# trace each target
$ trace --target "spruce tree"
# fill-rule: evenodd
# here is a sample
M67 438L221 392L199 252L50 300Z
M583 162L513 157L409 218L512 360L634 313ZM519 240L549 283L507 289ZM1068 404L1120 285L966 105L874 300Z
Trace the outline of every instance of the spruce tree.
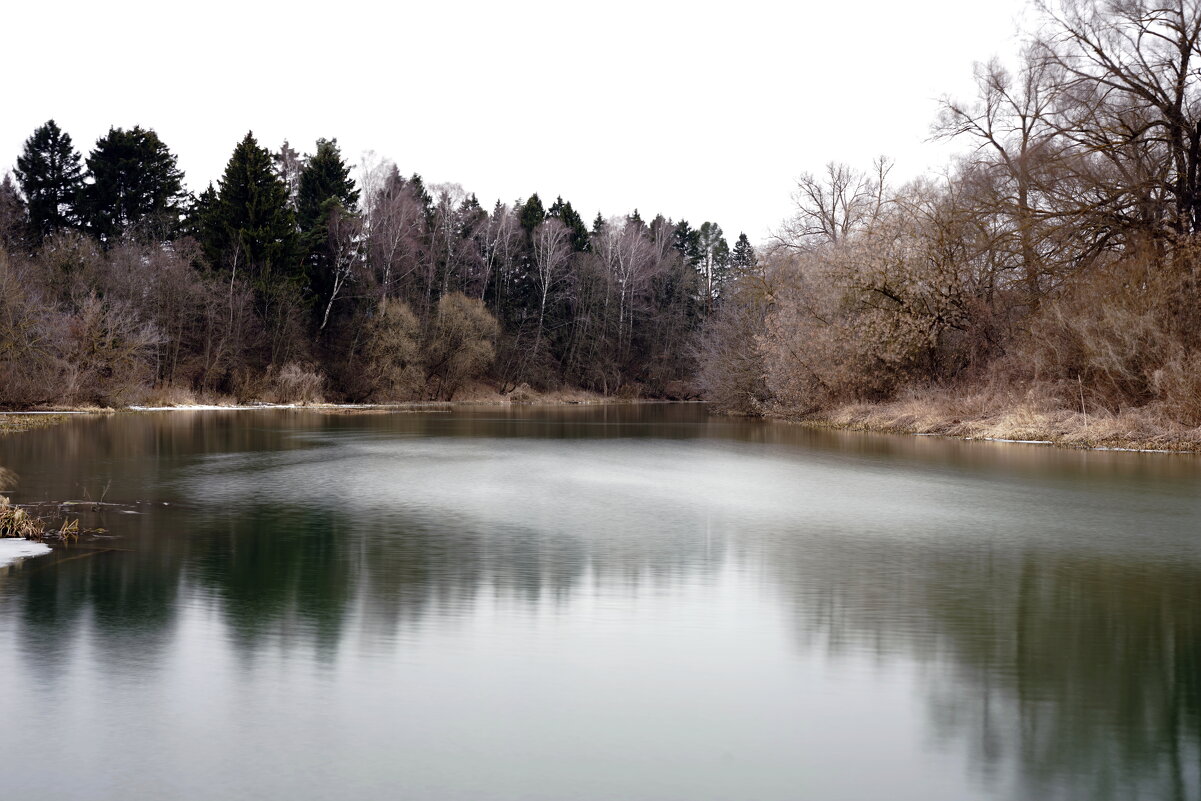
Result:
M692 228L686 220L681 220L676 226L673 241L673 247L679 252L684 263L695 269L699 268L701 261L700 232Z
M519 223L525 231L528 237L539 224L547 217L542 202L536 192L524 203L520 204L518 214Z
M356 213L359 193L350 174L352 169L344 161L335 139L317 139L315 154L308 157L300 176L297 200L297 218L299 225L308 285L314 297L318 299L330 297L333 293L337 254L331 252L330 223ZM320 315L319 302L313 310Z
M345 210L352 212L356 211L359 194L350 175L352 169L343 161L336 139L318 139L315 153L309 157L300 175L297 199L297 218L302 231L308 231L324 223L322 208L331 199L338 201Z
M153 130L136 126L131 129L111 128L107 134L99 139L87 159L88 175L81 196L80 211L84 227L108 244L127 233L155 239L170 239L178 230L186 196L182 186L183 175L176 165L176 158Z
M219 268L249 275L261 294L278 282L294 281L297 277L295 220L288 203L286 187L274 171L271 153L259 146L251 131L235 148L214 196L206 191L198 200L198 213L205 252L210 263Z
M730 264L732 269L739 272L751 269L757 265L757 256L754 249L745 233L741 232L731 253Z
M415 173L408 179L408 185L413 195L422 206L425 218L427 222L431 221L434 213L433 205L433 199L425 187L424 182L420 174Z
M0 184L0 248L12 252L20 251L25 249L29 227L28 215L25 203L10 174L6 173Z
M581 216L574 210L570 202L564 202L560 195L547 213L548 217L559 219L570 232L572 249L576 252L585 252L589 250L589 231Z
M25 141L22 153L18 156L15 173L27 203L31 236L34 245L40 245L45 238L61 230L72 227L75 222L74 208L82 182L82 169L79 152L73 149L71 137L60 129L52 118L40 127Z

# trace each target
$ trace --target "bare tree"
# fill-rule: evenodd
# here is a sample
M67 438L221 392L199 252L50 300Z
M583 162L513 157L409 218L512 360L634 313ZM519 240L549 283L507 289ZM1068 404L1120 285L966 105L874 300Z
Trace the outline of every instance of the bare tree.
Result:
M1104 217L1106 226L1138 231L1153 237L1201 232L1201 64L1201 5L1195 0L1113 0L1103 3L1080 0L1040 1L1039 6L1048 20L1048 32L1040 44L1040 54L1063 75L1056 116L1060 132L1082 152L1081 165L1091 168L1080 172L1077 203Z
M542 340L545 324L548 301L553 290L563 280L567 264L571 254L570 232L559 219L549 218L539 224L533 231L532 241L534 276L539 302L538 319L533 353L537 355Z
M339 204L335 204L330 211L327 222L327 240L330 259L331 280L330 293L325 305L319 330L324 330L327 325L335 302L346 293L347 286L355 280L361 267L361 253L362 225L360 216L345 209Z
M983 214L997 213L1008 218L1030 303L1036 303L1044 290L1041 279L1056 248L1048 248L1050 222L1059 216L1042 187L1051 187L1061 174L1056 171L1060 147L1053 115L1062 72L1035 47L1025 50L1019 72L1014 76L996 60L975 66L976 97L968 103L944 97L935 132L939 138L970 137L978 144L970 163L973 173L987 176L989 188L996 191L975 195L986 203L979 211Z
M797 188L793 195L796 212L782 227L776 235L777 240L788 247L801 248L823 243L836 244L859 229L869 226L881 213L885 197L887 177L894 164L890 159L881 156L873 162L871 171L863 172L842 164L831 162L827 165L823 177L804 172L797 181Z
M367 259L377 282L381 299L396 297L403 282L416 272L424 214L421 204L401 177L394 164L386 163L365 179L364 190L365 203L364 222Z

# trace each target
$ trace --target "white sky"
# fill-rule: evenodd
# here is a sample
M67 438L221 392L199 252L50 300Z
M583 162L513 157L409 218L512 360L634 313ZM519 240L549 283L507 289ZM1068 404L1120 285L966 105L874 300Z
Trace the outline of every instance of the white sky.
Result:
M220 177L231 150L249 128L271 150L286 139L305 153L319 136L337 137L347 158L357 163L368 149L395 161L404 175L419 171L428 183L454 181L475 192L485 206L539 192L547 204L561 193L589 222L599 209L607 216L632 211L720 223L731 240L743 229L756 242L789 213L795 177L835 159L866 167L875 154L897 159L896 176L909 177L946 163L948 146L926 142L940 95L970 93L972 63L1014 53L1025 0L865 0L859 3L735 2L436 2L376 4L355 0L324 2L42 2L11 1L0 8L7 73L0 120L0 172L11 167L33 128L54 117L84 155L110 125L153 127L173 151L195 192Z

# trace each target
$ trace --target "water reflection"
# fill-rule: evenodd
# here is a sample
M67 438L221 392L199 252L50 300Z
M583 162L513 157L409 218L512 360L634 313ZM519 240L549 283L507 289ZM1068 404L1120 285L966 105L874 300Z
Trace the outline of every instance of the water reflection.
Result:
M957 756L965 782L944 796L1066 799L1197 798L1201 792L1201 549L1196 538L1198 464L1189 458L1067 452L848 435L708 417L694 406L345 417L326 415L170 415L91 421L2 441L0 462L18 467L24 492L51 498L110 482L114 500L146 501L145 513L104 522L122 535L108 552L65 551L24 564L0 583L0 636L15 636L24 673L62 687L85 656L106 676L134 672L143 681L169 669L181 641L220 635L244 665L307 654L345 682L373 674L364 660L417 649L485 614L501 631L534 630L559 617L592 636L606 625L604 644L637 663L634 632L647 625L669 641L679 633L654 627L659 614L710 633L718 661L741 649L766 663L781 658L768 647L775 613L781 613L798 680L761 689L769 694L853 692L858 671L883 675L909 665L924 717L890 722L924 749ZM844 770L882 757L865 749L824 781L851 792L869 779ZM932 784L897 790L898 797L939 797ZM735 628L715 629L711 617L737 609ZM651 665L639 669L666 688L675 678ZM934 759L923 783L946 769ZM49 453L68 453L73 458L48 465ZM211 629L184 620L219 620Z

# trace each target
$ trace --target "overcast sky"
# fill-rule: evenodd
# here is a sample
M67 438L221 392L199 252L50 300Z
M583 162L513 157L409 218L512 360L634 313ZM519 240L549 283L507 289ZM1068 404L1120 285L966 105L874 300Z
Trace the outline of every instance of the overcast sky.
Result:
M0 124L0 163L11 169L24 140L42 122L54 117L84 155L109 127L151 126L177 155L194 191L219 178L234 145L250 128L272 150L286 138L301 152L311 151L316 137L337 137L347 159L359 163L366 150L395 161L403 173L420 172L429 183L458 182L487 205L539 193L547 203L562 194L588 219L630 212L720 223L731 239L742 229L758 242L790 211L795 176L835 160L865 166L879 153L897 159L897 176L912 176L946 163L948 147L927 142L940 95L970 92L972 63L1014 52L1025 0L925 0L846 3L766 2L467 2L375 4L353 0L315 4L245 0L186 3L109 1L105 2L6 2L0 12L7 72Z

